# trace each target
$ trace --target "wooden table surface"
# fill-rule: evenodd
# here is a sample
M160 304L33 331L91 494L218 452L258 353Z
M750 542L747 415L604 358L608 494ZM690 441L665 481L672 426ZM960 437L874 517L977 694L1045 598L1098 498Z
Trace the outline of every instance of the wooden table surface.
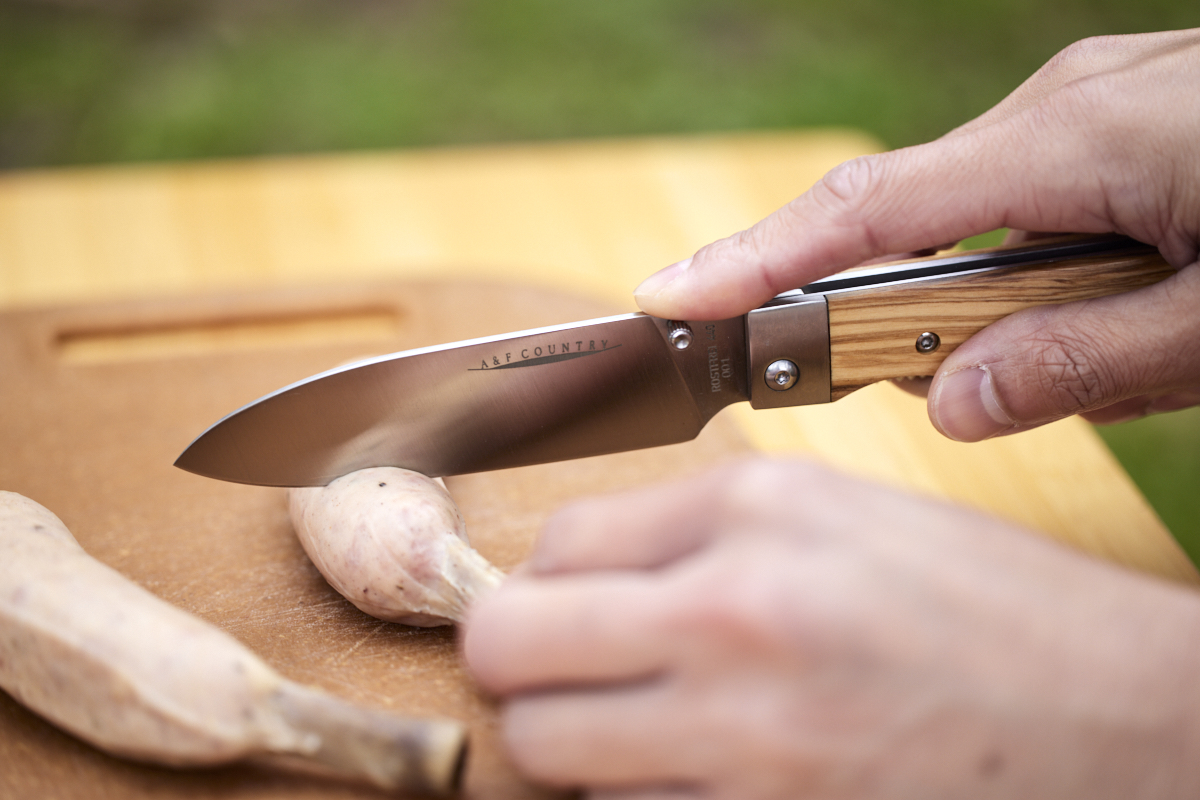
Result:
M568 290L632 310L631 289L650 272L686 256L705 243L750 225L799 193L842 160L879 149L875 141L851 131L830 131L515 145L163 165L0 173L0 309L388 277L475 278ZM770 453L807 455L851 472L988 510L1091 552L1173 579L1196 582L1197 573L1104 445L1085 423L1073 419L1017 436L968 446L943 440L928 424L922 402L881 384L826 406L756 412L740 407L729 410L757 448Z

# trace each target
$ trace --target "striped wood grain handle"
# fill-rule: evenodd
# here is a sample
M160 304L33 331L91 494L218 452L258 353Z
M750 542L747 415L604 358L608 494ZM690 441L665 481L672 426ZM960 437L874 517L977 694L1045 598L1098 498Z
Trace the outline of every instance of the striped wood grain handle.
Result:
M931 376L949 354L977 331L1018 310L1034 306L1056 304L1126 292L1161 281L1176 272L1155 252L1084 257L1055 262L1000 268L986 272L828 293L832 400L836 400L864 386L894 378ZM917 340L924 333L935 333L941 342L933 352L918 351Z

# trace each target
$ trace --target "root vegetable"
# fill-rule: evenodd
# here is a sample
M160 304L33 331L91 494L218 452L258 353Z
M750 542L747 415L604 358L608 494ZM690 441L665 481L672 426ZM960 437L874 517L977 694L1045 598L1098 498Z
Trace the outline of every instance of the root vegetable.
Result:
M112 754L175 766L213 765L249 758L367 780L379 786L445 794L457 787L465 744L464 726L452 721L411 719L356 706L283 678L232 637L155 596L88 555L56 516L31 500L10 492L0 492L0 685L18 701L77 736Z
M419 626L437 626L462 621L469 605L481 593L498 585L504 575L470 546L461 514L443 485L417 472L386 467L360 470L342 477L323 487L289 489L289 509L294 528L306 552L329 583L363 612L384 620Z

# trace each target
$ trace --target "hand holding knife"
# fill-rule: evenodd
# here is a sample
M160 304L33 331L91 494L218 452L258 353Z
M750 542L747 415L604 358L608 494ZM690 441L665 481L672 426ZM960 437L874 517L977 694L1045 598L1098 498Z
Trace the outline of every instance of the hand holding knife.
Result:
M364 465L390 463L442 475L680 442L733 401L763 407L829 402L876 381L937 373L930 394L931 419L950 438L974 441L1076 413L1130 416L1200 403L1200 178L1197 139L1200 31L1089 40L1066 50L990 112L931 143L850 162L759 224L651 277L639 290L641 307L672 319L628 315L395 354L315 376L252 404L210 429L179 460L182 467L228 479L262 483L321 482ZM506 701L504 727L509 755L524 774L547 785L632 796L772 798L797 796L1196 797L1200 776L1193 753L1200 734L1195 591L1105 564L971 511L850 479L807 462L758 460L661 486L576 502L548 521L525 568L481 601L467 620L461 652L479 685ZM768 300L774 293L888 252L906 252L1002 227L1020 231L1123 231L1156 248L1123 239L1048 241L996 252L949 254L838 275Z

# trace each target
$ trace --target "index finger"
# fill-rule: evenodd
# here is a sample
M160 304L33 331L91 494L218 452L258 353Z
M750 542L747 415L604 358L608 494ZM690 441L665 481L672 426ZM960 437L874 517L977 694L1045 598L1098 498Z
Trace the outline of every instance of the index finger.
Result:
M1086 212L1074 198L1098 195L1094 170L1078 152L1077 134L1033 130L1025 114L993 125L919 146L857 158L833 169L808 191L745 231L705 246L692 257L651 276L634 291L642 311L668 319L723 319L743 314L781 293L880 256L919 251L1002 227L1076 231L1103 230L1104 207ZM1055 219L1047 220L1038 211L1051 208ZM1071 186L1059 185L1066 174Z

